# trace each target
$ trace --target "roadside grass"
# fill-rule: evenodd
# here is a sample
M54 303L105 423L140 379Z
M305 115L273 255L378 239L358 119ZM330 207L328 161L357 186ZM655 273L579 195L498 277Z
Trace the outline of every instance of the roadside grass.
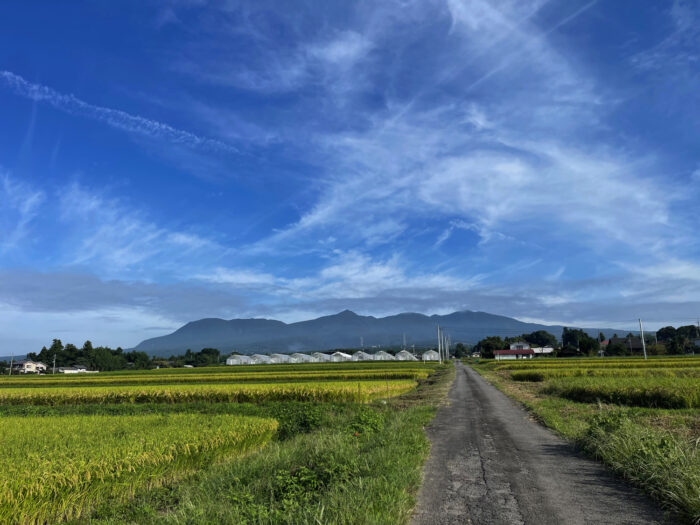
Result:
M423 429L433 418L438 405L442 402L454 376L454 366L435 367L435 373L426 379L419 379L417 388L399 397L377 400L369 404L345 403L304 403L282 402L253 404L203 403L172 405L121 405L0 408L0 414L23 410L49 417L57 412L86 413L93 411L119 413L200 410L211 413L227 412L276 418L279 423L279 434L262 450L231 462L225 462L195 473L177 483L143 492L127 503L104 502L90 518L75 519L75 523L173 523L300 524L304 523L365 524L402 524L409 520L421 479L421 470L430 446Z
M700 414L694 401L699 386L698 381L684 377L671 379L652 374L632 377L581 377L582 374L531 381L513 380L512 373L518 369L515 363L500 367L493 361L479 361L467 360L468 364L503 392L523 404L535 418L565 438L575 443L587 453L601 460L619 475L641 488L684 523L700 524ZM599 383L598 395L568 395L567 384L572 387ZM628 358L626 366L634 370L634 361ZM521 368L527 370L533 363L528 363ZM642 368L651 369L645 363L641 361ZM588 365L583 363L578 364L582 370ZM686 360L689 366L695 366L690 360ZM683 395L689 396L690 401L684 400Z

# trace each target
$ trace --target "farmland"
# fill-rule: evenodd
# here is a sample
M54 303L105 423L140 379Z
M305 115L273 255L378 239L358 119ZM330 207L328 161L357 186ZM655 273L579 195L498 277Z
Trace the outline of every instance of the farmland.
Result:
M646 360L639 358L598 358L569 360L543 359L515 361L474 361L469 364L507 394L519 400L545 424L604 462L616 472L654 497L661 505L677 514L681 521L700 524L700 357L661 357Z
M82 522L295 523L329 518L335 521L397 523L407 519L420 478L420 468L428 450L422 427L430 420L451 374L451 367L414 363L354 363L172 369L79 376L29 376L0 378L0 440L9 466L0 475L0 523ZM356 506L351 520L348 505Z

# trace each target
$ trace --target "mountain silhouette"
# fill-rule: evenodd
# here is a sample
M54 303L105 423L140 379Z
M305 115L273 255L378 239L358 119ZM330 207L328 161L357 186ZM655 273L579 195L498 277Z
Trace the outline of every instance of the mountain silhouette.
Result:
M170 334L145 340L134 348L154 355L167 356L183 352L187 349L198 350L205 347L217 348L223 353L234 351L242 353L315 351L339 348L359 348L361 336L366 348L397 346L402 345L404 334L408 346L424 347L436 344L436 326L442 326L453 342L474 343L487 336L513 337L538 330L547 330L560 339L563 326L521 322L509 317L482 312L460 311L445 315L425 315L417 313L404 313L380 318L358 315L348 309L336 314L299 322L289 323L267 319L238 319L226 320L215 318L207 318L188 323ZM593 336L598 336L598 329L588 330Z

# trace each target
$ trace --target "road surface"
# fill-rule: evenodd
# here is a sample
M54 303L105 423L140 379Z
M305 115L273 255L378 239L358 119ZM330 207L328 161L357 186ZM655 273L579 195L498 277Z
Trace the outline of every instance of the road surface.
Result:
M431 453L424 469L424 479L411 525L473 524L477 525L520 524L615 524L650 524L667 523L662 512L647 498L609 473L601 463L580 456L572 446L529 418L528 413L472 370L457 362L457 374L449 394L449 405L440 408L427 433L432 443Z

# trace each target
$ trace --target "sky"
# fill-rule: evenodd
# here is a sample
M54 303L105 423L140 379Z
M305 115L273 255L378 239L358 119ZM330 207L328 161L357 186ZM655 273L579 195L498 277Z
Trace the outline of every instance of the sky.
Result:
M694 1L463 0L269 1L150 0L141 2L12 0L0 3L0 356L38 350L53 339L128 347L202 317L268 317L290 322L348 310L379 316L409 311L433 314L469 309L506 315L529 321L633 329L639 317L650 327L693 323L700 314L700 147L700 4Z

